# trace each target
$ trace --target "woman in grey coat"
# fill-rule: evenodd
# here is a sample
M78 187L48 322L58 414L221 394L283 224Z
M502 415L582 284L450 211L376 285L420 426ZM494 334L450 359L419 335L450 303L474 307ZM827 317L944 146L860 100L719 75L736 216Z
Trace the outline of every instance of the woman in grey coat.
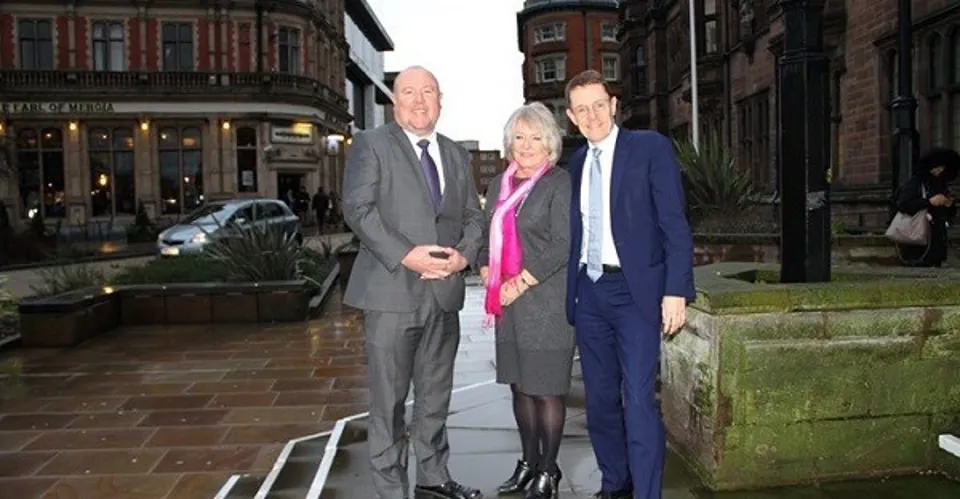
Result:
M496 324L496 358L497 382L512 386L514 412L522 442L523 455L511 476L497 491L502 494L526 492L526 498L555 498L561 474L556 462L565 422L565 395L569 392L575 340L573 330L565 320L566 265L569 249L569 205L572 184L568 172L555 166L561 151L560 130L551 112L539 102L520 107L512 114L505 127L504 146L510 165L505 172L492 181L487 194L485 243L479 260L490 262L480 270L487 292L485 306L489 318Z

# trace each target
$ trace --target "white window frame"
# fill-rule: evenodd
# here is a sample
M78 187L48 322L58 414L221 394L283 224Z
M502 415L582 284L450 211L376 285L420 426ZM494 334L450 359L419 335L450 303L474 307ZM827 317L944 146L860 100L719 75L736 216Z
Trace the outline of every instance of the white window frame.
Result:
M604 22L601 26L601 40L604 42L617 42L617 25L612 23Z
M603 53L602 58L602 73L605 80L610 81L619 81L620 77L620 59L619 54L613 53ZM608 68L607 63L613 60L612 77L608 72Z
M564 41L565 39L565 23L561 22L557 22L538 26L534 30L534 44ZM544 36L549 33L549 36Z
M562 82L566 80L566 54L550 54L538 57L534 61L534 81L538 83ZM550 70L545 67L548 63L554 65ZM546 77L549 72L553 73L553 77Z

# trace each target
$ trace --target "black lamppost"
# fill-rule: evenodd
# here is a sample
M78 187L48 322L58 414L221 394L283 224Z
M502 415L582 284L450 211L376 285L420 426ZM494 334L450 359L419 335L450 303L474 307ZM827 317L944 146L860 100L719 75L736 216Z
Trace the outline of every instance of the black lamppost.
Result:
M891 194L895 195L898 188L906 183L912 175L914 163L919 155L919 136L916 126L916 117L917 101L913 96L912 34L912 13L911 0L899 0L898 23L898 93L891 103L894 125L892 159L893 165ZM891 218L896 211L895 203L891 203Z
M823 12L824 0L780 0L784 21L783 52L780 64L780 133L781 253L781 283L830 281L830 264L831 242L829 180L829 61L823 50Z

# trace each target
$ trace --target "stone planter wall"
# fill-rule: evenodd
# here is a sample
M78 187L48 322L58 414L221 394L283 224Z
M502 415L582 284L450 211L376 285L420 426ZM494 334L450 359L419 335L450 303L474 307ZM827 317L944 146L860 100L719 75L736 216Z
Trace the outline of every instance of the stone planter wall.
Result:
M166 324L263 323L304 321L308 318L310 301L315 292L306 281L285 281L287 282L147 285L91 288L47 298L27 300L20 304L21 330L21 343L27 347L65 347L74 345L122 325L129 326ZM324 295L328 293L339 268L335 266L320 292Z
M945 271L929 272L912 269L837 270L837 283L796 285L758 284L725 277L758 268L750 264L718 264L697 268L698 302L690 309L688 327L671 341L665 342L661 375L664 421L674 444L712 489L725 490L937 470L955 474L960 468L936 447L939 433L960 431L960 273Z

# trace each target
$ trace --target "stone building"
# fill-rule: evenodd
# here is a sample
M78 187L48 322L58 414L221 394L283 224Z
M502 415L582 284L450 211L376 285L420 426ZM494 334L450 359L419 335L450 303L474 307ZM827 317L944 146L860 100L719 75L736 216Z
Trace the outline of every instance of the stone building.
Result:
M885 218L892 179L892 127L890 103L895 94L897 77L897 0L874 0L861 2L825 1L824 43L830 63L832 179L836 218L849 223L875 225ZM783 44L783 21L777 0L696 0L700 119L703 132L716 131L761 188L773 194L778 183L778 64ZM620 33L623 71L622 121L628 128L651 127L680 137L689 135L691 109L688 1L622 0L619 5L621 18ZM956 0L913 0L914 27L913 72L919 107L917 117L922 149L936 144L960 148L960 7Z
M179 1L123 2L108 0L69 2L6 0L0 6L0 128L4 142L12 148L17 174L0 193L16 220L39 215L49 222L57 218L70 225L133 216L140 201L150 216L179 217L209 200L242 196L279 196L278 183L302 185L312 192L319 185L337 188L344 155L337 139L348 136L351 116L344 90L349 47L345 37L344 0L242 0L187 4Z

